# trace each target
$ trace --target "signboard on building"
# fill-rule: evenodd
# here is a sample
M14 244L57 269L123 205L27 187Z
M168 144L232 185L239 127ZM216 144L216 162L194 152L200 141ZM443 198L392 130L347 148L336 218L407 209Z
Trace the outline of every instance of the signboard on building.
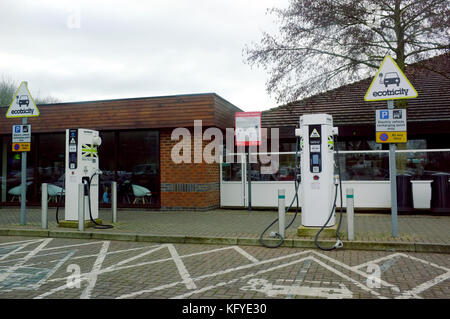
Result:
M261 145L261 112L235 112L235 141L236 146L246 146Z

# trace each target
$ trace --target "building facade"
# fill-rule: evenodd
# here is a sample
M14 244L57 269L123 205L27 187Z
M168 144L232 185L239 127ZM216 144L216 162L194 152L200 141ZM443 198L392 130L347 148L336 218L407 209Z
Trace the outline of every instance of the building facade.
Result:
M40 117L27 119L32 129L31 151L27 155L27 205L40 205L40 184L47 183L64 188L65 156L65 130L69 128L86 128L100 131L102 143L99 149L99 164L103 174L100 179L99 196L100 206L108 206L108 196L111 190L111 182L116 180L118 187L118 207L167 209L207 209L219 207L220 201L219 163L197 163L191 162L176 164L171 159L173 146L180 142L177 138L172 139L172 133L175 128L185 128L193 133L194 121L200 121L204 132L208 127L225 128L234 126L234 113L241 110L216 94L212 93L160 97L140 98L39 105ZM21 173L21 153L13 152L11 139L12 125L21 123L21 119L8 119L0 117L0 128L1 206L19 205L20 201L17 191L20 187ZM144 187L151 191L152 195L148 200L135 195L133 185ZM59 197L51 195L50 205L55 205Z

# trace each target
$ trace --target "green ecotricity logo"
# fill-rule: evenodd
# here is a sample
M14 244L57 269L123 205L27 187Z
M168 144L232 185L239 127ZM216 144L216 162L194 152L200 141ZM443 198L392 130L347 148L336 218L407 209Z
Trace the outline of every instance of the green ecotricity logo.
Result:
M398 95L408 96L408 93L409 89L402 88L400 89L388 89L381 91L373 91L373 93L372 93L374 97L391 96L400 96Z

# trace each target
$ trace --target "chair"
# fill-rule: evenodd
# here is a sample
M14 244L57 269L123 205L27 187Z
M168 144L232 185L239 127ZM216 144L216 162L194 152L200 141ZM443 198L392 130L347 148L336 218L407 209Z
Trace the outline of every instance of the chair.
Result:
M60 187L53 184L48 184L47 186L48 200L49 202L54 201L56 204L58 201L58 196L60 196L62 192L62 196L65 196L65 190Z
M151 197L152 194L150 190L142 186L133 184L132 185L133 194L135 197L133 204L139 203L137 202L142 201L142 205L146 203L146 196Z
M11 202L13 202L15 197L17 197L19 202L20 200L21 202L21 185L18 185L18 186L11 188L8 192L8 194L12 195ZM32 182L28 182L26 183L27 187L31 184L32 184Z

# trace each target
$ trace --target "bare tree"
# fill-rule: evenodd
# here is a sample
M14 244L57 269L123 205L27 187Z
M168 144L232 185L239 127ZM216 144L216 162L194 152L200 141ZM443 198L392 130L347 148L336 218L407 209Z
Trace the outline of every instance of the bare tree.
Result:
M291 0L287 9L274 8L268 11L278 17L279 31L275 36L265 32L259 44L254 43L244 49L247 63L265 68L271 76L266 85L267 91L276 97L279 102L288 102L359 80L372 75L380 65L386 54L390 54L403 71L405 66L432 56L450 51L450 2L446 0Z
M3 75L0 82L0 107L8 106L11 102L16 89L17 89L16 83L9 77Z
M0 107L8 107L11 103L15 93L20 84L13 80L8 76L2 75L0 82ZM37 104L44 104L57 103L61 101L59 99L51 96L41 97L39 93L34 99Z

